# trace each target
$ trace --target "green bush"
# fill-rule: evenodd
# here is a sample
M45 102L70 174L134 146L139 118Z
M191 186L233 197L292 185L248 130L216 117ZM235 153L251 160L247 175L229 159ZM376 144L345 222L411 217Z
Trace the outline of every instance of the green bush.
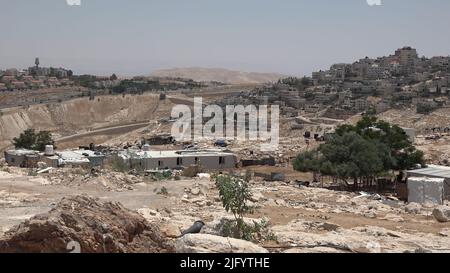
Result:
M159 181L163 180L167 180L171 178L172 176L172 172L169 170L168 170L161 172L157 172L152 175L154 177L152 178Z
M167 196L169 195L168 189L167 188L163 186L157 193L158 195L162 195Z
M251 198L251 194L248 181L228 175L219 175L215 177L215 183L219 191L219 195L225 210L232 213L235 219L235 221L226 228L233 237L248 240L252 240L253 238L254 229L247 225L244 220L244 215L254 213L254 208L247 205Z
M276 241L277 239L273 233L269 231L268 226L269 228L269 222L265 221L260 222L254 221L250 224L250 223L243 222L242 226L240 228L237 221L226 221L222 224L221 229L221 235L225 237L229 237L251 241L255 242L262 241Z
M37 132L33 129L29 129L21 133L19 137L13 139L13 143L16 149L27 149L40 151L44 151L46 145L54 145L54 141L50 132L46 131L41 131Z

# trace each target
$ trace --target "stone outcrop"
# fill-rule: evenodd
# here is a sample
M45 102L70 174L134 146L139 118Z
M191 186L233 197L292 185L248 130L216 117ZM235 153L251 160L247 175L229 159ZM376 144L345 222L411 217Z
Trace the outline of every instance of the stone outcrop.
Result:
M433 215L436 219L438 222L447 223L445 222L450 222L450 207L443 206L439 206L433 210Z
M149 253L172 252L174 248L161 233L158 227L149 223L140 215L123 207L120 203L104 203L99 200L85 196L75 196L73 197L65 198L49 212L32 218L8 231L0 242L0 252L17 253L65 253L73 251L84 253L118 253L141 252Z
M188 234L181 238L176 241L175 245L177 253L268 253L267 250L257 245L250 242L236 239L223 237L207 234Z

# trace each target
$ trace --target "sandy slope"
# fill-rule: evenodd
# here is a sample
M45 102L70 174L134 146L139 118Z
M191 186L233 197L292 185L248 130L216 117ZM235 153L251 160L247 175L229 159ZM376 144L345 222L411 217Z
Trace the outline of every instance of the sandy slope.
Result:
M281 74L271 73L241 72L218 68L175 68L173 69L157 70L152 73L152 76L163 77L175 77L192 79L196 81L215 81L230 84L254 84L278 81L280 78L287 77Z
M159 103L159 96L152 94L146 94L142 95L112 96L105 96L99 97L94 100L89 100L89 98L83 98L72 100L58 104L40 105L7 109L3 111L0 117L0 149L3 149L11 144L11 139L17 136L26 129L31 128L38 130L47 130L61 134L70 135L87 131L97 128L150 120L154 119L154 113L158 107Z

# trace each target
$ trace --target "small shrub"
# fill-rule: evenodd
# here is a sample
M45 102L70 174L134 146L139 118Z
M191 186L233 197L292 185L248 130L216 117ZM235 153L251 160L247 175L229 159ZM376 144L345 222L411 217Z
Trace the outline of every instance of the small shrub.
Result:
M222 201L225 210L232 213L235 219L235 221L227 227L225 227L233 237L248 240L254 240L252 235L254 230L244 221L244 215L254 213L254 208L247 205L251 198L251 194L248 181L228 175L219 175L215 177L216 185L219 191L219 195Z
M164 180L168 180L172 176L172 172L169 170L161 172L157 172L153 174L153 178L158 181Z
M258 222L254 220L252 224L244 222L241 227L238 226L236 221L224 221L221 226L220 231L221 235L225 237L230 237L240 239L244 239L244 240L256 242L261 241L277 241L275 234L269 231L268 226L269 228L269 223L266 221Z
M111 166L113 170L117 172L126 173L130 171L130 167L122 159L118 158L116 158L111 162Z
M162 195L167 196L169 195L168 189L166 187L162 187L157 193L158 195Z

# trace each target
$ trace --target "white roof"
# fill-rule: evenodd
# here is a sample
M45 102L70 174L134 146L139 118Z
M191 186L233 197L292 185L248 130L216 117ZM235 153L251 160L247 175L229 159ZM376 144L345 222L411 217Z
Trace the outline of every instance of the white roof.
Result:
M34 150L22 149L18 149L14 150L8 150L7 153L10 154L20 156L25 155L38 154L39 152Z
M57 152L57 155L59 155L61 161L64 162L75 162L80 163L89 162L89 160L84 156L80 153L73 151L60 151L62 152Z
M85 157L86 154L89 157L100 157L104 156L100 154L96 154L96 152L91 150L77 150L73 151L73 152L78 154L84 157Z
M206 150L194 151L196 150L190 151L191 150L183 151L151 151L132 150L128 151L123 151L118 155L125 158L129 158L133 155L142 158L167 158L188 157L192 157L213 156L234 156L234 154L221 151L222 150Z
M407 171L408 175L411 176L415 176L413 175L432 177L445 178L449 178L450 180L450 167L435 165L430 165L426 168L424 168L415 170Z

